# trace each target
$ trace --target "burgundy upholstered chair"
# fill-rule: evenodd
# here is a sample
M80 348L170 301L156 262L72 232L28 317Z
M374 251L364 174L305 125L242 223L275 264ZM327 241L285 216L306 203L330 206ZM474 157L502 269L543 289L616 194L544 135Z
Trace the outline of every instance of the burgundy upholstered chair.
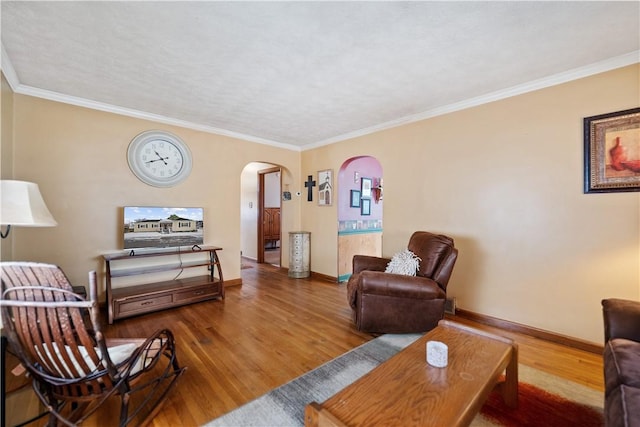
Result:
M422 231L417 231L411 237L407 248L421 259L415 276L388 273L384 272L391 259L360 255L353 256L353 273L347 284L348 301L353 311L353 318L358 330L373 333L406 333L425 332L433 329L444 316L446 290L458 253L453 240L449 237Z

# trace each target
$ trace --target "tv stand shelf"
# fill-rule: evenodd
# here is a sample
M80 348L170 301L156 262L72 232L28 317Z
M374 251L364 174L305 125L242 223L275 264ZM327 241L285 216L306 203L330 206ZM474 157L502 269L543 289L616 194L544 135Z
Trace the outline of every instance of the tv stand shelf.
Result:
M115 320L215 298L224 298L224 287L222 271L217 251L223 248L212 246L190 248L174 248L148 251L111 253L103 255L106 266L106 291L108 310L108 320L111 325ZM115 287L113 282L125 277L183 270L195 267L206 268L207 274L181 278L176 277L169 280ZM203 256L194 258L194 254L200 254Z

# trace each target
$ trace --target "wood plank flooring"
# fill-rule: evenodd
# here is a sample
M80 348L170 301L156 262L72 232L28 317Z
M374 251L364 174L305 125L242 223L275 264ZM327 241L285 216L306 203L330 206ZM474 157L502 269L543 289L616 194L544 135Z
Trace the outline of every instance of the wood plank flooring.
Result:
M144 337L159 328L170 328L176 336L179 361L188 368L151 424L155 426L198 426L231 410L373 338L373 336L355 330L351 318L351 311L346 302L346 286L313 279L289 279L285 270L266 264L259 264L243 259L242 286L227 287L225 301L214 300L119 321L112 325L104 325L106 337ZM462 319L455 320L513 338L520 346L519 362L603 391L602 362L600 355L577 350L514 333L510 333ZM91 426L106 425L105 420L116 418L112 408L101 412L85 425ZM8 407L9 412L21 409Z

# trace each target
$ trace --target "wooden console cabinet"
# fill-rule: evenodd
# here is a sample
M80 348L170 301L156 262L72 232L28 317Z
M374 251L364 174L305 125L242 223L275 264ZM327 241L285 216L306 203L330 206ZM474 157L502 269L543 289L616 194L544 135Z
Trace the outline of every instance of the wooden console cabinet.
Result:
M276 242L280 240L280 229L281 217L280 208L264 208L263 225L263 234L265 243L270 242Z
M211 246L204 246L196 249L172 248L151 251L125 252L103 255L106 266L106 294L108 309L108 320L110 324L119 319L215 298L224 298L224 287L222 271L217 252L223 248ZM173 279L145 283L145 274L149 279L154 274L172 271L177 272ZM192 277L178 278L183 270L197 268L208 270L206 274ZM138 275L142 284L128 284L114 287L116 280Z

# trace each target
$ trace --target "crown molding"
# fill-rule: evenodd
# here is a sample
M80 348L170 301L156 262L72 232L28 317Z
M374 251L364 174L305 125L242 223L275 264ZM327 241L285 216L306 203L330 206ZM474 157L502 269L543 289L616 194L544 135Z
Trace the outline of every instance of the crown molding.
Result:
M373 126L344 134L301 147L305 151L359 137L381 131L443 115L519 95L553 86L631 65L640 63L640 50L632 52L596 63L532 81L526 83L447 105Z
M235 132L191 122L146 112L80 98L45 90L21 85L17 93L87 108L126 116L180 127L233 138L295 151L301 151L300 147L293 145L285 144L254 136Z
M37 88L21 84L3 45L1 45L1 67L0 67L14 93L31 96L58 102L82 107L126 116L185 128L228 137L294 151L301 152L301 147L294 145L282 143L258 137L217 128L146 112L94 101L83 98L71 96L52 91Z
M15 93L19 85L19 81L17 75L3 44L0 41L0 47L1 51L0 56L0 69L4 75L11 88Z
M286 144L254 136L235 132L200 124L155 114L105 103L103 103L46 90L23 85L19 85L15 92L21 94L77 106L140 119L204 132L208 133L276 147L294 151L301 151L300 147L294 145Z

